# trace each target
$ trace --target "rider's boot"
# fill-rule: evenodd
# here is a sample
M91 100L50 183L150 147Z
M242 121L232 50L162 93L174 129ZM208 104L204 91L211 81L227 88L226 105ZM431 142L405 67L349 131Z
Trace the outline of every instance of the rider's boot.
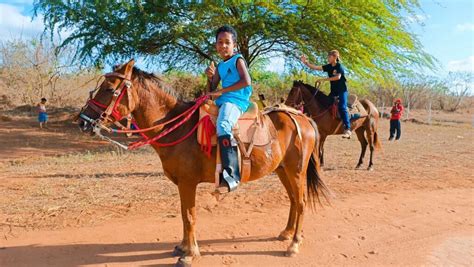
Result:
M225 193L233 191L237 188L240 182L240 177L238 157L238 151L237 146L233 146L231 140L231 135L225 135L223 136L219 136L218 140L220 148L220 152L222 168L222 173L220 177L220 184L218 188L216 188L216 192L221 193Z

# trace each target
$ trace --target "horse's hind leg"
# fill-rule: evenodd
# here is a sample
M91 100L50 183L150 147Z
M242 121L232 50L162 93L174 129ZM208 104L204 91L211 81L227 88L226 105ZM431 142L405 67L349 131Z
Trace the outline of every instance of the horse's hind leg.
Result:
M324 165L324 144L327 137L326 135L320 135L319 150L320 166L323 167Z
M290 200L290 207L289 216L287 224L285 228L280 234L278 237L278 240L289 240L294 236L296 224L296 205L295 196L292 191L292 188L287 175L282 167L279 167L276 171L277 174L285 188L288 194L288 196Z
M357 137L361 145L361 151L358 163L356 167L356 169L358 169L362 166L364 157L365 157L367 147L368 143L365 137L365 129L361 127L355 131L357 135Z

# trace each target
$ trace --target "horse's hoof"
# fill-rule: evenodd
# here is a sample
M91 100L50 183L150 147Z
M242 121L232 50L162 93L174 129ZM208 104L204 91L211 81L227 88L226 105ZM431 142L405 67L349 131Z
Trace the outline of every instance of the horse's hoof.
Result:
M293 243L292 243L287 250L288 251L284 254L288 257L295 257L299 252L299 244Z
M370 166L370 168L369 166L367 170L369 171L373 171L374 170L372 166Z
M361 165L358 165L354 168L357 170L361 169Z
M298 249L290 248L285 254L286 257L296 257L299 252Z
M284 241L289 240L293 237L294 233L293 235L291 232L286 231L282 231L278 237L277 239L280 241Z
M184 257L180 257L175 265L177 267L191 267L192 265L192 257L188 256L182 256Z
M185 254L184 250L180 247L179 246L175 246L174 251L173 249L172 256L175 257L180 257L184 255Z

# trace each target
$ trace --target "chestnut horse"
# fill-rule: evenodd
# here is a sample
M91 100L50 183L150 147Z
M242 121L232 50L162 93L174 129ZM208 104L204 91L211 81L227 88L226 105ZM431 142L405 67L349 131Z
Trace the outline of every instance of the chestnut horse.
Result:
M302 228L306 202L313 206L321 196L326 197L325 187L320 177L318 142L319 138L317 127L311 119L301 114L290 114L279 110L268 114L277 131L277 137L269 147L254 147L251 157L251 175L249 180L255 180L275 172L285 188L291 201L288 221L286 226L279 236L280 240L292 240L286 252L287 257L297 254L302 241ZM83 131L90 132L98 123L111 124L118 119L131 113L139 128L147 128L177 117L195 104L181 100L173 90L166 87L158 77L134 67L134 61L132 60L122 66L115 68L114 72L105 75L105 79L97 89L97 93L81 111L79 123ZM200 255L195 233L195 224L197 219L195 198L197 185L204 182L214 183L216 163L216 148L212 149L211 158L206 157L197 141L197 136L194 134L177 145L165 147L151 143L161 160L164 173L178 188L181 204L183 227L183 240L175 249L174 254L180 256L177 265L190 265L193 258ZM200 115L196 112L190 119L158 141L166 143L175 141L189 133L198 122ZM176 123L172 123L145 133L150 138L170 129ZM114 116L104 115L96 106L108 107ZM123 93L123 97L116 96ZM96 104L91 106L91 101Z
M317 88L299 81L294 81L293 86L286 100L285 104L293 107L304 106L304 111L308 113L317 124L320 135L319 149L321 165L324 166L324 143L328 135L335 135L344 133L341 120L336 118L331 109L333 99L326 95ZM360 101L369 115L351 121L351 128L356 134L361 146L361 152L356 169L359 169L362 165L368 145L370 149L370 157L368 170L373 170L373 158L374 150L381 148L377 130L379 117L379 113L374 104L368 100L364 99Z

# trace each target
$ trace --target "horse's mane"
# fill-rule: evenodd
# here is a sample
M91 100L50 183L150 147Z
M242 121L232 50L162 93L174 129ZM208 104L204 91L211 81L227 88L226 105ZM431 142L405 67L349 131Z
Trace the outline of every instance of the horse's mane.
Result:
M150 92L154 90L152 89L156 86L166 93L181 100L183 96L173 88L164 82L162 78L154 74L140 69L134 66L132 72L132 78L136 78L142 87ZM114 72L122 66L114 66Z
M293 86L297 86L306 88L311 94L315 96L316 101L321 104L324 108L326 108L330 107L333 103L333 99L315 87L311 85L305 83L299 80L298 81L294 81Z

